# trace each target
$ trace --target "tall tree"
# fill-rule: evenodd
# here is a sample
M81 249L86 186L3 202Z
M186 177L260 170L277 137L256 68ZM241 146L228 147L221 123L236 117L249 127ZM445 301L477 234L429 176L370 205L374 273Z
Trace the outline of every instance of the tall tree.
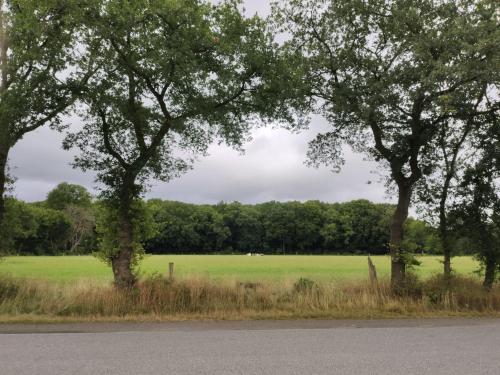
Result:
M277 81L278 73L288 71L290 61L281 61L272 35L260 17L245 18L240 11L238 1L223 1L215 5L207 1L197 0L152 1L146 0L107 0L93 8L88 17L88 35L84 46L94 54L99 71L90 80L84 95L86 125L80 132L70 135L65 143L67 147L77 146L82 152L74 164L84 170L96 170L109 206L115 213L116 225L109 225L113 241L105 241L111 247L105 250L113 269L116 286L124 288L134 285L136 280L132 268L134 256L141 247L135 235L138 220L136 206L138 198L145 189L145 183L151 177L165 181L177 176L188 168L193 157L205 153L209 144L215 139L240 148L252 123L260 119L269 121L279 119L291 122L297 120L289 106L293 100L293 85L290 79Z
M406 256L401 247L408 212L415 184L427 173L428 165L424 156L444 123L472 106L485 82L490 83L498 78L498 33L495 1L372 0L362 1L291 0L275 7L276 18L285 31L291 33L290 48L302 51L309 69L305 79L310 86L310 96L316 99L318 111L324 114L333 127L332 131L319 135L310 145L309 156L313 164L327 163L342 166L342 145L346 144L376 160L387 170L390 183L397 191L397 204L390 227L391 278L394 289L404 284Z
M3 220L5 209L5 192L7 180L7 165L9 153L16 143L27 134L46 124L60 125L60 116L71 103L81 78L77 70L69 71L74 54L72 48L76 28L75 17L78 10L76 2L69 0L45 0L41 1L23 0L0 0L0 224Z
M476 146L480 152L474 163L465 172L458 190L461 199L454 207L450 215L455 225L455 229L466 235L471 240L471 244L484 268L484 288L490 291L500 268L500 188L499 184L500 172L500 125L496 117L492 126L482 133Z
M474 145L473 138L481 135L495 120L495 110L483 116L477 116L477 109L483 101L485 93L480 93L472 110L471 117L464 113L462 118L455 118L443 123L425 157L433 168L433 172L428 174L425 179L421 179L416 187L417 193L417 199L421 204L421 210L427 218L436 223L439 231L440 245L444 257L443 266L444 277L449 280L451 276L451 258L453 254L454 238L449 218L449 211L460 198L457 190L460 186L460 182L467 167L471 167L470 163L474 158L475 154L483 152L482 146ZM482 104L488 106L492 104L487 102Z

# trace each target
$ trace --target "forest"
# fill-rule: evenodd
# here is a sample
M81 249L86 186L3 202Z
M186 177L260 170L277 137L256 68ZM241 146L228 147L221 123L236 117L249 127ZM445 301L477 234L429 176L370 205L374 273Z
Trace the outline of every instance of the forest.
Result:
M235 202L206 205L151 199L143 202L144 214L148 235L142 244L146 253L159 254L233 254L252 253L277 254L386 254L388 250L387 241L390 219L394 206L390 204L375 204L363 199L342 203L327 203L318 201L296 202L268 202L252 205ZM8 253L12 255L68 255L91 254L98 249L99 225L105 225L105 216L101 202L92 198L83 186L61 183L49 193L45 201L28 203L12 198L8 198L6 214L9 226ZM441 254L436 228L422 221L411 218L406 223L405 247L410 253L427 254ZM467 254L471 251L462 245L456 254Z

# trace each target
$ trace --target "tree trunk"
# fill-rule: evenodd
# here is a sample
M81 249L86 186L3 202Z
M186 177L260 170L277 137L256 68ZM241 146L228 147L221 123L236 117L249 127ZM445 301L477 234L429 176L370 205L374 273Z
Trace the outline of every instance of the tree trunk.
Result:
M440 220L439 225L440 239L442 247L444 260L443 264L444 266L444 276L445 280L449 280L451 277L451 256L452 250L449 233L448 226L448 221L446 215L445 207L445 203L446 197L441 200L440 207Z
M7 182L7 163L9 150L10 148L7 141L2 139L4 135L0 134L0 229L2 225L5 214L5 193Z
M0 228L2 228L5 214L5 193L7 181L7 162L9 152L14 143L11 139L9 123L2 118L0 114ZM8 49L7 22L5 21L4 6L4 0L0 0L0 92L3 96L8 84Z
M448 219L446 213L446 204L448 196L451 180L453 177L455 169L456 158L459 148L457 148L446 176L444 183L439 206L439 225L440 239L442 247L444 260L443 262L444 268L444 276L445 280L450 280L451 276L451 257L452 249L450 241L449 231L448 224Z
M486 259L485 266L485 276L483 284L483 286L486 290L490 291L492 288L495 280L497 263L494 259Z
M133 227L131 214L131 205L133 200L132 196L129 192L129 189L125 189L120 202L118 224L118 231L117 235L120 248L119 252L112 258L112 270L113 270L115 286L120 289L132 288L136 282L136 278L132 271L132 263L134 252L133 246L134 240Z
M115 286L120 289L132 288L136 282L136 278L132 271L133 244L132 233L132 226L130 218L122 217L120 219L118 236L120 247L119 252L112 259L112 270L113 270Z
M445 280L450 280L451 276L451 245L449 236L447 228L440 228L441 241L443 252L444 259L443 262L444 272L444 276Z
M393 290L396 290L403 285L405 278L406 265L401 249L404 233L404 225L407 218L411 197L411 188L405 183L400 183L398 186L398 203L392 218L390 229L390 240L391 270L391 286Z

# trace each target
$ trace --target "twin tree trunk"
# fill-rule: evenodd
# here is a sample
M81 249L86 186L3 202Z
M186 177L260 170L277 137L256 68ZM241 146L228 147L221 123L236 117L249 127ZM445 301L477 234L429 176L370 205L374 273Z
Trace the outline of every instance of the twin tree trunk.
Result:
M403 286L405 279L406 266L405 259L402 252L402 244L404 233L404 225L408 216L409 207L411 199L412 190L408 183L398 183L398 201L396 209L393 215L390 227L390 243L389 243L391 259L391 285L394 291L398 289L396 288Z

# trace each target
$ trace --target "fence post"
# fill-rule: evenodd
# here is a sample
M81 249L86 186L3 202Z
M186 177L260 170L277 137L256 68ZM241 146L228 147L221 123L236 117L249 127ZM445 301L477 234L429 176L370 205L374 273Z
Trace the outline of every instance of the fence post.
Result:
M175 263L171 262L169 264L169 270L168 275L169 273L169 279L171 280L173 279L174 269L174 264Z
M372 261L370 256L368 256L369 277L370 279L371 285L373 289L377 289L378 291L378 282L376 268Z

